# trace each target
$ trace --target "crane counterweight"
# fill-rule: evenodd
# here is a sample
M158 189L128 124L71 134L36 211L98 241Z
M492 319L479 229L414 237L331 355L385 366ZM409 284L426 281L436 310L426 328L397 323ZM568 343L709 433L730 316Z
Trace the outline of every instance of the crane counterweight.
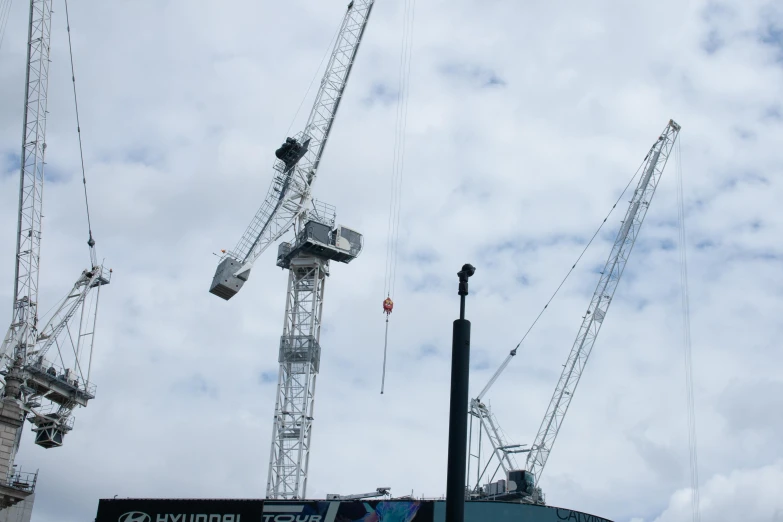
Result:
M213 294L225 300L229 300L238 292L249 277L250 270L248 269L238 275L234 275L241 267L239 261L229 256L225 256L219 263L209 291Z

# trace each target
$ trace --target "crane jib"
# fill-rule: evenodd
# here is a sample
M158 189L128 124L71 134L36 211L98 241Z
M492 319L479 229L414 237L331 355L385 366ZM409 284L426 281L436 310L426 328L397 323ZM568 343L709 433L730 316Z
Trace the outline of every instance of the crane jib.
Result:
M291 176L297 164L307 152L309 148L310 138L300 144L293 138L287 138L285 143L275 152L276 157L284 163L285 167L283 171L284 180L279 191L279 195L272 215L276 214L282 204L291 184ZM243 264L248 262L248 259L265 232L271 223L271 219L264 226L251 247L247 255L241 260Z
M489 465L490 460L477 477L476 487L471 493L471 498L476 495L480 498L521 498L523 502L540 503L544 501L538 483L542 472L557 436L613 297L668 159L681 127L671 119L664 131L645 156L643 173L634 192L591 300L554 392L534 441L529 450L509 451L511 447L502 441L500 429L489 408L480 401L507 366L514 352L507 357L482 391L478 398L471 401L470 415L479 419L481 433L485 433L494 450L492 454L498 461L498 469L502 468L507 474L507 481L492 482L481 488L479 481ZM526 485L522 490L512 488L505 483L520 482L512 477L511 467L516 466L508 453L528 452L525 470L515 470L513 474L521 473ZM470 454L481 461L480 447L477 455Z
M622 225L600 278L591 302L558 383L527 460L527 469L533 473L537 484L583 371L633 246L660 178L680 129L679 125L671 120L653 147L655 151L651 158L649 154L644 159L650 161L637 187Z
M276 175L264 201L235 248L222 257L217 269L210 292L227 300L240 289L244 280L238 277L237 269L246 273L255 261L273 243L290 230L299 217L307 211L306 205L310 200L310 190L319 166L365 30L375 0L356 0L348 6L312 108L303 131L292 138L288 138L281 148L276 151L279 161L283 162L283 169L276 165L275 170L285 172L285 177ZM220 278L218 272L226 274L225 270L230 263L227 259L233 259L235 268L228 278ZM224 292L214 286L221 281L230 287ZM297 143L309 144L302 150L297 150Z

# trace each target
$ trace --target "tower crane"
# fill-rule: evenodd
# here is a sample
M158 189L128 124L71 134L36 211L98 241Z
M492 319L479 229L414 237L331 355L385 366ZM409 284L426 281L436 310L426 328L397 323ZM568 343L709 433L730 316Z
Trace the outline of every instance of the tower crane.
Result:
M348 5L313 106L303 131L287 139L275 153L277 159L273 167L273 180L265 199L233 251L223 253L209 291L225 300L231 299L247 281L253 264L270 245L293 228L293 240L279 244L276 265L289 271L284 326L278 349L279 370L266 494L267 498L284 499L304 498L306 492L311 441L316 377L319 371L321 348L319 344L325 280L329 274L329 261L348 263L358 256L364 246L361 234L345 226L335 226L334 206L312 200L312 186L375 0L353 0Z
M543 503L543 496L538 483L605 317L672 149L680 131L680 126L671 119L645 157L641 176L596 287L571 350L533 444L529 448L506 444L496 420L488 407L481 401L516 354L517 347L510 353L478 396L471 401L469 414L479 422L477 451L468 456L478 460L476 483L469 496L501 499L513 499L529 503ZM507 479L489 483L483 488L479 485L493 459L498 461L493 477L501 467ZM481 437L484 433L494 449L485 466L481 469ZM514 459L514 453L527 453L525 469L519 469Z
M17 471L14 461L20 442L22 429L25 419L32 423L36 443L46 449L63 445L63 436L73 428L73 410L94 398L96 387L89 379L100 289L111 281L111 273L97 259L91 227L88 242L91 263L78 277L71 291L55 306L49 319L40 327L38 301L43 187L46 145L45 141L52 0L31 0L28 30L24 115L12 321L0 347L0 446L0 509L13 505L32 494L37 476Z

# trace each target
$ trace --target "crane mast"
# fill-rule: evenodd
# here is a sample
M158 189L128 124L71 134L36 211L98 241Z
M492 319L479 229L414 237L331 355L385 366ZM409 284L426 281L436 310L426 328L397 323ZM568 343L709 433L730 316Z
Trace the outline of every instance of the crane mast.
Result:
M51 0L32 0L31 5L28 32L27 61L19 204L13 302L13 319L3 344L2 357L14 359L26 356L26 350L35 346L37 331L37 318L42 206L47 100L51 18Z
M89 382L90 368L100 287L110 282L110 273L97 262L91 233L89 240L91 267L82 272L73 288L59 304L43 328L39 328L38 294L41 240L42 209L46 144L45 142L52 0L31 0L29 15L20 183L12 321L0 347L0 373L4 378L0 388L0 487L2 494L0 509L10 507L30 495L34 489L37 475L20 473L14 464L25 419L32 423L38 445L49 448L62 446L63 436L73 428L72 410L94 398L95 386ZM65 362L62 349L69 340L75 356L72 363ZM52 345L57 347L60 365L45 357ZM78 328L68 326L78 318ZM90 360L85 364L81 361L86 357ZM71 331L77 331L75 341Z
M335 226L334 206L312 200L311 189L375 0L354 0L349 3L304 130L290 138L275 152L274 177L265 199L233 251L221 257L209 291L227 301L234 296L248 279L253 264L268 247L288 231L294 228L294 240L279 244L276 265L289 271L283 332L278 348L279 371L266 493L267 498L284 499L304 498L306 492L314 406L315 385L320 363L320 335L325 283L331 260L348 263L358 256L363 246L362 234L343 226Z
M639 232L680 129L678 124L671 120L646 156L643 174L635 190L626 214L587 310L542 422L527 458L527 471L531 472L537 485L546 463L602 324Z
M12 472L26 413L20 403L24 379L23 370L28 350L33 348L37 342L38 297L42 207L48 79L52 4L52 0L31 0L28 30L27 61L25 85L19 205L12 316L12 320L0 350L0 363L10 367L10 372L6 375L2 393L2 408L0 412L0 445L8 457L0 459L0 480L5 480ZM19 501L27 495L19 495Z

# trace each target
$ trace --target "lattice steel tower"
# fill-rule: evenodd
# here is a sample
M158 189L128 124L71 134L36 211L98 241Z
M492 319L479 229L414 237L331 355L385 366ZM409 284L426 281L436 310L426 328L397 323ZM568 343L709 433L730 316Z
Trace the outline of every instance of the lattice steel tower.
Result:
M38 294L41 240L46 122L52 0L31 0L29 15L19 202L12 319L0 349L0 459L0 509L13 505L32 493L37 475L20 473L14 464L25 419L32 423L36 443L46 449L63 445L63 438L73 427L72 411L79 406L84 406L95 397L95 385L90 382L90 369L100 288L110 282L110 274L97 260L91 230L88 242L91 265L79 275L71 291L56 305L48 318L39 317Z
M288 139L276 152L273 181L266 198L234 250L226 253L219 263L209 291L226 300L234 296L248 279L253 264L271 244L293 228L295 238L278 246L277 265L289 270L284 326L278 349L279 371L266 498L292 499L305 497L312 429L315 386L320 360L320 335L325 279L329 274L329 260L348 263L362 252L362 235L341 225L336 227L334 207L312 200L311 188L356 56L373 5L375 0L356 0L349 3L315 101L303 131Z

